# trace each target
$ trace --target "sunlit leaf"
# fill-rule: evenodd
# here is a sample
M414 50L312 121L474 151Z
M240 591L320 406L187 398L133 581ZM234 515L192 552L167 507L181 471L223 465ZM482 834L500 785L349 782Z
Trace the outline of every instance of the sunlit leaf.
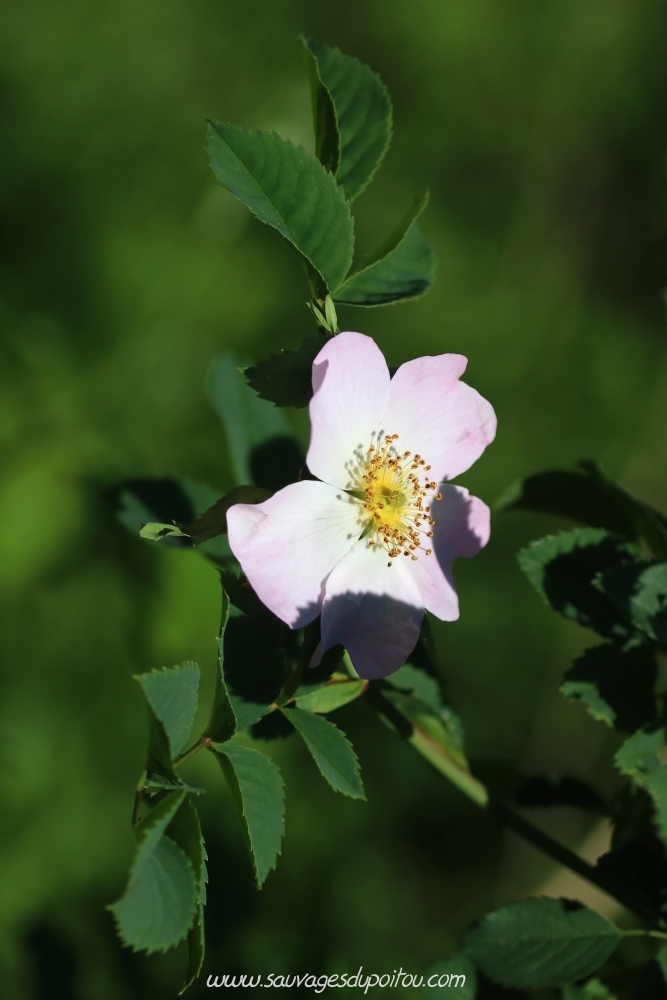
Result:
M284 803L283 782L277 765L266 755L256 750L245 747L225 745L216 748L219 761L230 786L233 798L242 821L246 842L253 861L257 886L261 887L269 873L276 865L284 830Z
M208 132L207 147L212 167L219 183L247 205L257 218L277 229L315 270L329 289L339 287L350 267L354 242L353 222L348 203L332 174L313 156L301 146L297 146L275 134L228 124L210 122Z
M152 711L164 728L169 744L171 760L181 752L190 737L197 709L200 674L198 665L192 662L186 662L179 666L153 671L136 676Z
M392 128L392 109L388 92L379 77L366 65L315 39L301 36L302 45L314 62L309 73L314 110L317 153L325 165L334 172L348 199L353 200L367 186L383 159L391 140ZM330 96L334 112L332 116L325 94Z
M184 801L187 793L183 790L177 790L167 795L148 815L137 828L139 846L126 891L122 898L110 907L114 915L122 941L134 949L150 952L166 950L185 938L194 920L198 894L198 888L192 864L186 854L165 832Z
M322 774L334 790L352 798L365 799L365 795L359 772L359 762L351 745L342 731L335 725L321 716L312 714L299 708L283 709L285 715L301 736Z
M349 703L359 697L364 691L367 685L366 681L341 677L335 678L314 690L297 696L296 701L296 707L311 713L319 713L326 714Z

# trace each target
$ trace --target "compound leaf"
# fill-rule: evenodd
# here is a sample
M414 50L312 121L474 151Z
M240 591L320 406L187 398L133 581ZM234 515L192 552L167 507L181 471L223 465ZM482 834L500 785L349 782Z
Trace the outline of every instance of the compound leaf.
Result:
M187 957L187 968L185 981L180 993L184 992L198 976L202 968L205 950L204 931L204 908L206 897L206 886L207 878L206 861L207 857L197 810L189 796L182 804L168 828L168 835L185 853L193 867L197 889L197 903L195 920L188 933L186 941Z
M322 774L334 790L352 798L365 799L365 795L359 772L359 762L351 745L342 731L333 723L320 716L299 708L283 709L285 715L301 736Z
M259 751L247 747L227 745L216 747L219 761L230 786L234 801L242 821L245 838L253 862L257 884L260 888L271 870L275 868L284 832L284 803L283 782L277 765L267 756Z
M302 36L301 41L308 58L315 124L317 154L325 165L336 174L336 179L350 201L357 197L370 181L381 163L390 144L392 131L392 108L388 92L379 77L366 65L317 40Z
M295 248L317 273L328 288L336 288L341 284L351 265L354 241L353 226L349 205L334 178L317 159L300 146L296 146L276 134L223 123L209 122L207 148L212 167L219 183L247 205L257 218L277 229Z
M564 899L531 899L502 908L486 916L464 939L464 951L488 977L506 987L531 988L550 988L562 986L589 975L601 966L614 951L622 935L618 928L605 917L579 904Z

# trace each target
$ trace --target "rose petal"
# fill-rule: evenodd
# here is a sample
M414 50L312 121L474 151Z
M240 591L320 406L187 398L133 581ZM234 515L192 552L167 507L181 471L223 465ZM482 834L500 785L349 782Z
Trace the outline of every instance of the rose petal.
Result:
M321 626L321 653L338 643L345 646L359 675L369 679L382 677L395 671L403 665L416 644L423 616L423 599L404 559L389 560L386 551L378 547L370 548L365 540L360 540L330 574L326 584Z
M359 505L341 491L321 482L303 481L285 487L268 500L258 505L236 504L227 513L228 534L230 546L254 590L265 605L292 628L298 628L312 621L320 612L324 595L324 582L336 564L343 558L358 539L362 529L359 519Z
M471 557L477 554L488 542L490 531L490 510L484 502L473 496L463 487L444 484L440 487L442 501L431 500L430 505L435 522L433 539L425 539L423 545L432 547L432 554L427 556L421 551L416 562L410 561L409 565L427 610L443 621L455 621L459 616L458 598L455 588L452 569L453 559L458 556Z
M421 455L432 468L431 477L436 481L452 479L469 468L495 436L496 420L493 408L477 391L458 380L468 361L462 355L446 354L433 357L422 357L403 364L391 379L390 398L383 422L386 433L399 435L397 448Z
M352 488L354 484L350 475L356 449L360 447L366 450L371 442L371 434L380 424L389 399L389 372L382 352L371 338L355 332L345 332L338 335L328 342L315 359L313 366L313 397L310 403L311 439L307 457L308 468L317 478L343 489Z

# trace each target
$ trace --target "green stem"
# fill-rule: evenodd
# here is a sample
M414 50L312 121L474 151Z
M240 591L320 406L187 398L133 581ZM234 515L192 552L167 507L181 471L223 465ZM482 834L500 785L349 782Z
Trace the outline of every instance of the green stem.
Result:
M199 742L175 759L173 763L174 768L179 767L184 762L196 754L203 748L209 746L211 742L210 738L206 737L202 737Z
M634 929L622 931L624 936L642 936L655 938L663 940L667 940L667 933L655 930Z

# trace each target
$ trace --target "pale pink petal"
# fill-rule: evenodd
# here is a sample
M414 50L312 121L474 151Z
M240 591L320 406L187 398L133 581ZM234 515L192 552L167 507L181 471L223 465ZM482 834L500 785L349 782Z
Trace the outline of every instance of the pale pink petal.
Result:
M359 519L359 505L342 492L322 482L302 481L285 487L268 500L258 505L239 504L232 506L227 513L228 535L230 546L254 590L265 605L292 628L298 628L312 621L320 612L324 595L324 583L331 571L357 541L362 529Z
M433 529L434 535L432 539L425 539L424 546L432 548L432 554L427 556L423 552L419 552L417 561L408 563L421 595L426 609L443 621L455 621L459 616L458 598L455 588L452 569L453 559L458 556L471 557L477 554L488 541L490 533L490 511L486 504L468 493L463 487L444 484L440 487L442 501L431 500L431 510L436 523Z
M389 403L383 421L383 430L388 434L399 434L397 449L421 455L432 468L431 477L436 481L453 479L470 467L494 438L496 429L496 418L492 406L475 390L458 380L468 361L462 355L446 354L433 357L425 356L403 364L391 379Z
M311 437L307 458L308 469L319 479L344 489L352 488L355 484L352 480L351 471L356 450L361 447L365 453L371 442L371 434L380 424L389 399L389 373L383 354L371 338L355 332L343 332L331 339L319 353L313 364L313 397L310 403Z
M404 559L389 560L385 549L371 548L361 539L332 572L326 583L321 625L321 654L336 644L344 645L359 675L371 679L385 676L399 669L406 661L417 641L423 616L423 599Z

